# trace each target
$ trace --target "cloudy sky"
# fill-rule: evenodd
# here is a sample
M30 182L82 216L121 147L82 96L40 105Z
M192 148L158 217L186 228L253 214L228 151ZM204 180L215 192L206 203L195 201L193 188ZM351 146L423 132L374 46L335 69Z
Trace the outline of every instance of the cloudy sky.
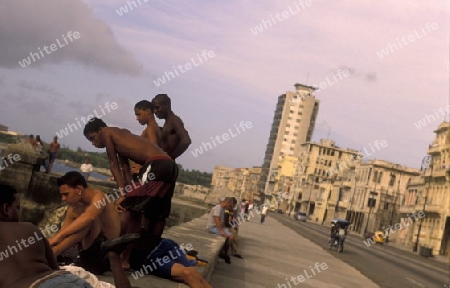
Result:
M184 167L210 172L216 164L241 168L262 165L276 102L279 95L293 90L295 83L317 86L328 79L327 87L316 92L316 96L321 102L313 141L330 136L339 146L362 150L378 140L386 140L389 146L370 156L417 168L434 138L434 130L445 118L442 112L449 106L449 29L450 0L410 1L337 1L261 1L251 0L209 1L157 1L135 0L136 6L123 0L39 0L0 0L0 122L12 130L27 134L39 134L48 142L56 133L90 114L100 114L108 125L128 128L136 134L143 129L135 119L133 109L135 102L145 99L150 100L158 93L166 93L172 98L173 109L184 121L193 141L192 145L179 161ZM253 127L195 158L191 152L213 137L226 133L242 121L250 121ZM72 148L95 150L83 136L81 128L63 137L59 142ZM167 73L176 76L162 85L156 81ZM117 110L100 110L108 103L117 102ZM349 71L349 77L335 76L339 69ZM22 61L35 53L29 65ZM79 38L67 35L76 31ZM188 68L179 71L178 65Z

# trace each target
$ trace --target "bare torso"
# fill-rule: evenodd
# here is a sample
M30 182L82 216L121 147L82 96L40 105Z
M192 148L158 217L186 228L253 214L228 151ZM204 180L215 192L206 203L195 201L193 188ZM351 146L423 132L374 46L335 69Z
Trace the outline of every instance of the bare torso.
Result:
M156 121L154 121L150 123L152 124L148 124L143 132L142 131L141 137L154 144L161 148L162 144L162 137L160 129Z
M38 228L29 223L5 222L0 222L0 252L3 259L0 262L0 287L17 288L24 288L28 287L35 281L48 274L52 273L53 269L50 266L49 262L46 257L45 241L43 236L40 232Z
M50 146L48 151L51 152L58 152L58 150L60 146L60 144L56 142L54 142L54 141L50 143Z
M99 190L95 190L88 188L85 191L85 198L88 203L80 202L76 205L68 208L74 220L84 213L89 205L95 205L94 203L101 205L105 204L104 208L99 216L95 221L92 226L86 238L82 244L85 248L89 247L95 240L98 236L100 231L102 232L104 236L108 239L112 239L118 237L120 234L120 223L119 216L113 202L108 202L106 197L104 193ZM106 199L106 202L102 202L103 199Z
M168 156L162 149L155 145L140 137L129 132L128 130L115 127L106 127L102 129L102 134L105 139L110 138L117 154L123 157L125 157L141 165L145 164L149 158L157 156Z
M181 121L181 119L177 116L173 114L170 118L167 118L164 124L162 131L162 147L165 152L169 155L172 155L175 150L180 142L180 138L177 134L174 128L174 121Z

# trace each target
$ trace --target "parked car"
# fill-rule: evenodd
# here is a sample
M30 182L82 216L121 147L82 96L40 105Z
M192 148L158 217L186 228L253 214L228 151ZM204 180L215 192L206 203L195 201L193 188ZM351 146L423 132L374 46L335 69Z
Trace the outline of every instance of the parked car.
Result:
M294 215L294 219L302 222L306 222L307 218L307 217L306 213L302 212L298 212Z

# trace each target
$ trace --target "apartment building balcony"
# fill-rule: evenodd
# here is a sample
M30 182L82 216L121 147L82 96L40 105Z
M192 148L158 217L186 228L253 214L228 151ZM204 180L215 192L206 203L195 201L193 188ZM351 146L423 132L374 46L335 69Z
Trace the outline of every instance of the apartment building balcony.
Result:
M433 144L429 145L428 155L429 154L440 154L440 146L437 144Z
M438 169L434 169L432 173L432 177L446 177L447 171L450 171L450 169L448 166L443 168Z
M431 204L427 204L426 206L425 204L425 214L429 213L433 213L440 214L443 209L442 205ZM423 207L422 206L421 208L416 211L419 211L423 209Z
M403 205L401 207L400 205L399 212L401 214L410 214L415 211L417 211L416 208L417 205L406 205L408 206Z
M348 187L349 188L354 187L352 185L352 181L348 180L350 181L344 181L342 184L343 187Z
M339 205L338 203L339 208L346 208L344 209L348 208L349 204L349 202L347 201L339 201Z

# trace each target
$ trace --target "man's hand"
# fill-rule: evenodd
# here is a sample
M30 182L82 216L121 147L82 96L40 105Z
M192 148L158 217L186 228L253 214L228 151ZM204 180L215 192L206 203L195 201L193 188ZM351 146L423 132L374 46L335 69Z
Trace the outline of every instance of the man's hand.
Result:
M58 235L57 235L53 236L54 237L48 239L50 246L55 246L59 244L62 240Z
M228 237L224 230L222 230L224 229L220 230L222 236L226 238Z
M118 212L122 212L126 210L127 209L124 209L121 205L121 203L125 200L125 196L121 196L115 203L116 208Z

